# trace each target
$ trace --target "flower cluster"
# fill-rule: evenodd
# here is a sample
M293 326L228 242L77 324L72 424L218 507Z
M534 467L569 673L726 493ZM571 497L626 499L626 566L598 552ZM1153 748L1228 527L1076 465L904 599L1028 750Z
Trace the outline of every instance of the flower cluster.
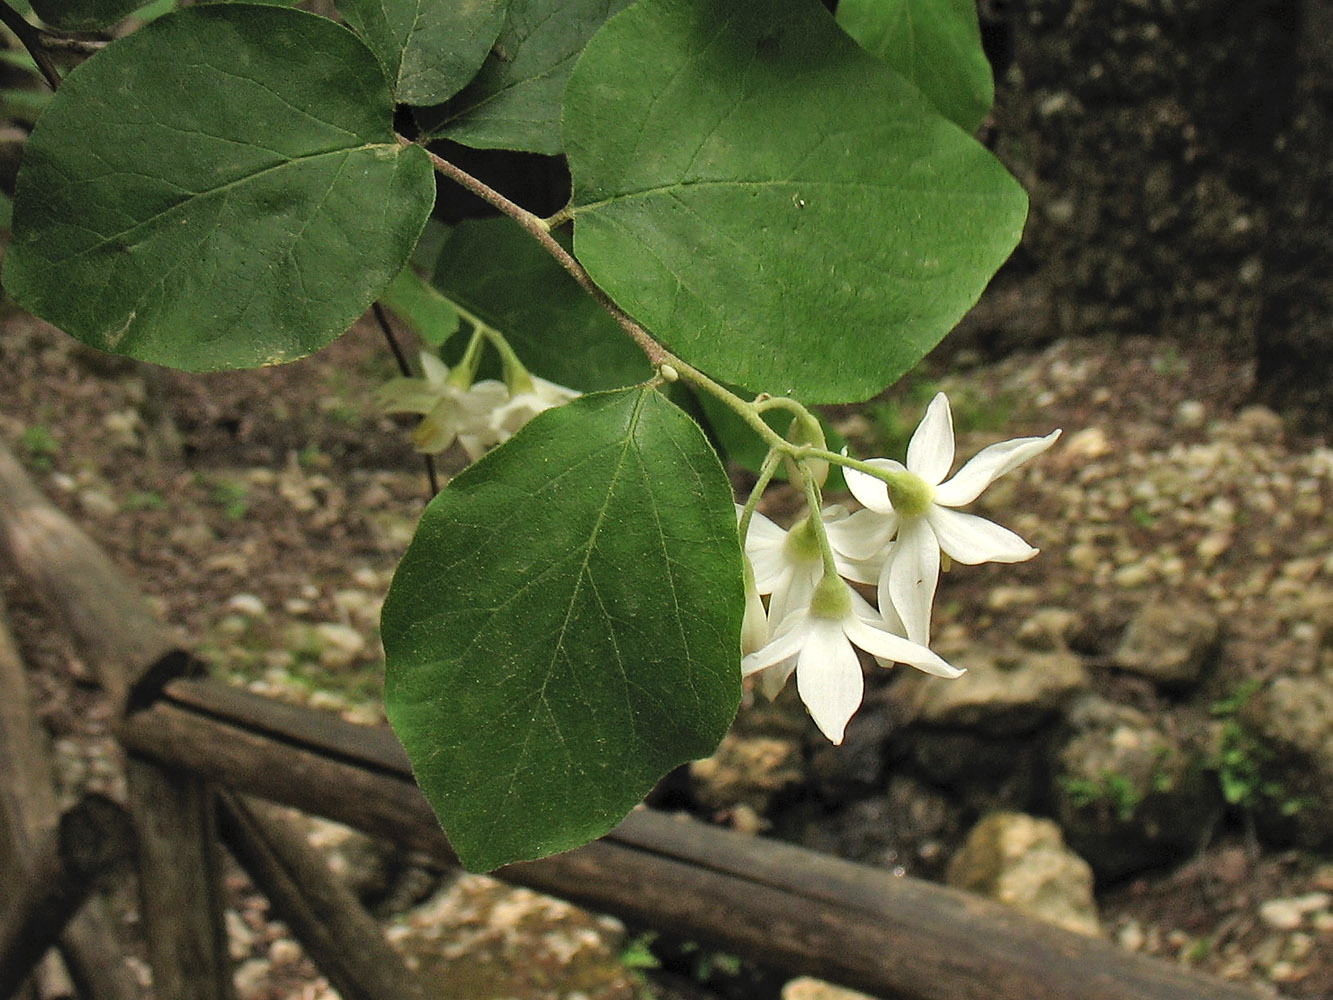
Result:
M473 461L490 449L504 442L540 412L564 404L580 393L506 365L506 381L490 380L473 381L465 363L451 371L435 354L421 352L422 377L396 377L376 391L376 403L387 413L417 413L423 417L411 437L416 451L432 454L444 451L456 441Z
M935 397L909 443L905 464L887 459L846 460L844 473L849 489L864 508L852 514L839 505L826 507L785 531L759 513L750 514L745 535L747 604L743 646L743 674L755 677L759 691L773 698L794 671L800 696L823 733L837 745L863 697L863 678L854 646L871 654L882 665L905 663L937 676L956 677L963 673L928 648L931 610L943 556L963 564L1024 562L1038 553L1016 534L988 520L953 509L971 502L992 482L1049 448L1059 436L1058 430L1042 438L1021 438L986 447L946 481L954 460L954 436L949 402L942 392ZM862 598L846 581L876 586L878 609Z

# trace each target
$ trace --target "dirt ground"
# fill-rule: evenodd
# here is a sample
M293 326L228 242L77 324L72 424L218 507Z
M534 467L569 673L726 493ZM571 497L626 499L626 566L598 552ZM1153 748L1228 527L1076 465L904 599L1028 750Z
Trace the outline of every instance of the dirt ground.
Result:
M395 371L375 328L362 324L319 355L289 366L242 373L185 375L102 356L19 314L0 328L0 438L18 454L45 493L89 532L134 579L169 623L222 679L369 723L381 721L378 605L428 495L421 462L407 444L406 427L375 412L369 393ZM1043 550L1033 563L951 572L943 585L937 629L950 643L1004 637L1035 607L1070 607L1084 616L1090 633L1114 634L1147 593L1160 589L1205 599L1227 618L1234 676L1268 676L1283 649L1277 620L1264 611L1276 581L1331 583L1333 460L1326 439L1288 436L1273 413L1244 409L1252 373L1236 362L1149 341L1073 341L944 377L958 417L961 457L994 440L1064 428L1064 440L1028 472L997 485L978 505ZM1140 875L1108 888L1098 897L1104 926L1120 944L1298 998L1333 997L1333 916L1278 926L1263 904L1333 891L1333 858L1266 846L1232 816L1183 868ZM68 786L117 790L86 667L8 580L6 593ZM878 405L834 415L860 454L896 453L936 380L919 378ZM1175 450L1209 446L1225 430L1246 462L1215 467L1184 502L1163 483L1140 489ZM1289 515L1212 542L1206 512L1219 505L1249 505L1258 490ZM296 972L250 996L316 996ZM1097 682L1108 689L1124 682L1107 676ZM263 939L261 914L252 937Z

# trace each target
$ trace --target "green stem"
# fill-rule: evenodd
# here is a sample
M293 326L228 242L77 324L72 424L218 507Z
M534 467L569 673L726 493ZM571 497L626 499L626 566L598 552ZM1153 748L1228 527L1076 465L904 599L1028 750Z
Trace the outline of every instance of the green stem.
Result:
M782 452L776 449L770 449L761 467L760 472L755 484L750 492L739 519L738 532L743 547L757 502L771 480L783 458Z
M519 224L551 254L567 273L605 310L644 353L654 368L660 370L666 366L734 411L770 448L795 457L802 446L793 445L767 425L760 417L760 404L746 401L666 349L640 324L622 309L597 285L584 267L551 234L551 229L573 218L573 211L568 205L549 219L543 219L521 207L460 168L426 149L434 168L492 205ZM814 420L807 409L795 401L780 397L765 397L762 405L787 408L807 420ZM479 326L485 326L461 308L460 315ZM402 145L413 145L412 141L398 134L397 139Z
M796 458L805 458L822 459L831 463L854 469L872 476L891 486L897 486L911 489L920 478L908 470L888 469L839 453L811 447L797 450Z
M838 576L836 562L820 512L822 501L819 488L803 463L798 464L807 501L810 511L809 517L812 523L820 547L824 576L830 578Z

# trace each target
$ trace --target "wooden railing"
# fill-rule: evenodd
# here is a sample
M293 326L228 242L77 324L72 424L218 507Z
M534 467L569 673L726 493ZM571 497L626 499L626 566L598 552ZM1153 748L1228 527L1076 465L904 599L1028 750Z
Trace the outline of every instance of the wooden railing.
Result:
M106 847L82 861L63 852L50 768L13 648L0 621L0 879L31 890L0 902L0 999L11 995L49 942L65 957L82 996L126 1000L135 993L109 960L110 923L97 898L83 899L88 873L119 862L130 840L158 1000L231 1000L233 991L222 926L213 841L220 837L345 1000L400 1000L448 995L448 985L420 983L386 944L376 924L305 840L268 803L279 803L349 824L446 867L456 862L391 732L277 702L199 677L194 660L179 648L104 554L34 489L10 456L0 448L0 563L41 598L53 621L65 627L120 707L115 734L128 754L128 819L107 802L96 806ZM680 934L796 975L812 975L896 1000L1254 1000L1257 993L1045 924L984 899L780 843L639 809L606 837L576 851L499 870L495 875L645 925Z

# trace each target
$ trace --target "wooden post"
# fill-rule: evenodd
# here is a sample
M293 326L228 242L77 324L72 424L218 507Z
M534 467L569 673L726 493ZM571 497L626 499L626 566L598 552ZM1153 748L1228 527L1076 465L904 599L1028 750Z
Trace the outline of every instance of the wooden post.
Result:
M312 961L345 1000L426 1000L427 992L385 940L382 929L351 890L330 869L325 861L274 806L221 790L219 794L219 813L224 842L302 945Z
M133 831L128 817L120 806L100 795L89 795L62 816L57 830L48 832L30 856L24 872L14 885L0 920L0 997L6 997L15 991L56 941L103 874L129 860L133 853Z
M48 738L33 710L25 669L10 635L5 607L0 601L0 877L18 883L41 841L53 835L60 820ZM90 1000L137 1000L138 990L118 948L111 919L100 899L93 898L68 922L60 941L61 954L82 996Z
M9 451L0 446L0 559L37 595L55 620L69 631L82 656L92 667L101 686L119 707L125 705L134 686L155 669L178 669L189 660L175 652L175 641L109 557L71 521L40 494ZM131 761L127 765L128 804L138 831L138 868L143 916L157 1000L234 1000L216 873L216 840L211 793L195 775L169 771L171 760L153 763Z

